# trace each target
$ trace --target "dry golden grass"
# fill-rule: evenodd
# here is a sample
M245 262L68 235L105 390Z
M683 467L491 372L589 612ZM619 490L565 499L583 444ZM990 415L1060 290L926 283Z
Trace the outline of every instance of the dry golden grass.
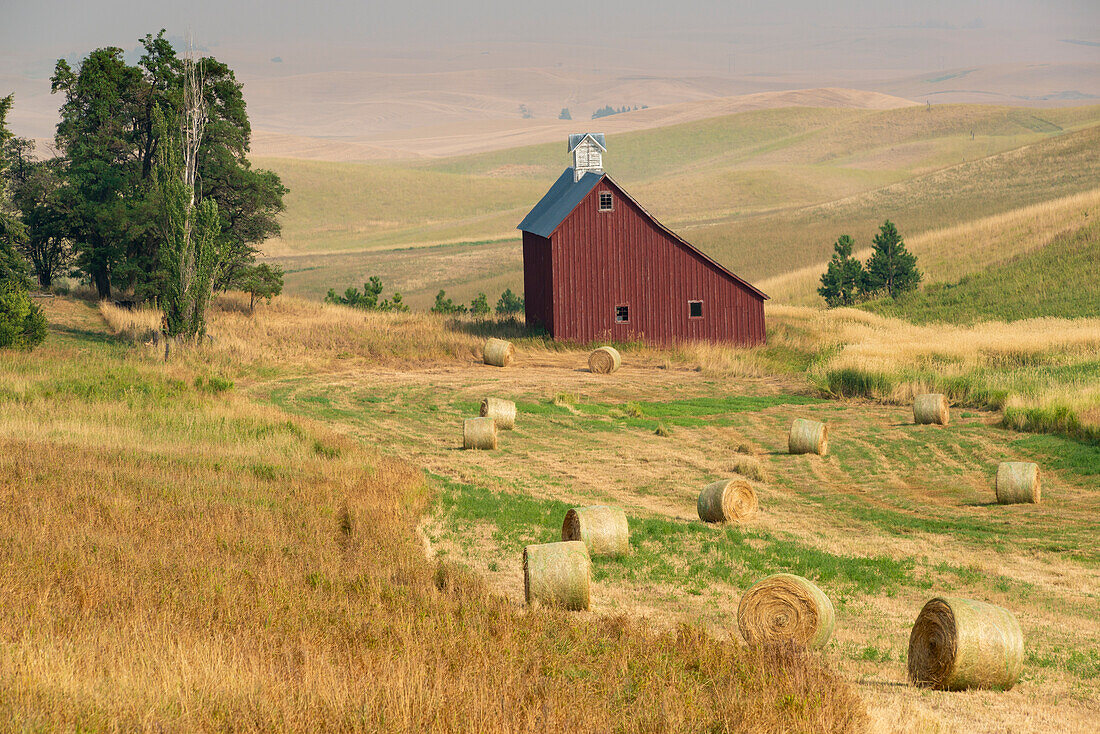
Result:
M112 333L134 342L144 342L155 338L161 331L162 314L160 310L152 307L146 306L130 309L120 307L108 300L103 300L98 303L99 310Z
M178 352L167 365L107 336L98 312L84 304L57 299L49 307L53 332L42 349L6 356L0 367L0 640L0 728L41 730L510 732L558 730L603 732L731 730L750 722L758 731L850 731L866 721L859 699L817 659L789 651L746 651L687 628L658 636L628 619L517 610L464 570L427 562L414 530L428 498L420 472L315 423L258 405L224 381L228 377L247 378L251 365L294 374L304 366L288 361L321 350L305 367L315 367L343 348L381 348L344 332L350 324L370 333L384 321L314 306L315 325L303 320L277 329L273 316L293 322L304 307L287 302L246 326L230 312L218 311L214 346ZM208 380L211 369L225 368L221 383ZM120 330L130 320L108 309ZM442 339L433 354L459 347ZM418 321L387 318L416 330ZM246 369L232 361L244 349ZM209 358L224 345L218 365Z

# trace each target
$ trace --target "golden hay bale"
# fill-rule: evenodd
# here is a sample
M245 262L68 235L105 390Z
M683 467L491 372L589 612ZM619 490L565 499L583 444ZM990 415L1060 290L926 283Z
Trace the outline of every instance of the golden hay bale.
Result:
M756 514L758 507L758 499L754 489L746 480L735 479L717 481L708 485L700 492L697 503L698 514L701 520L714 523L727 522L743 522Z
M828 428L824 423L800 418L793 421L789 435L789 453L794 454L813 453L825 456L828 450Z
M463 449L495 450L498 446L497 427L494 419L486 417L465 419L463 429Z
M1037 464L1029 462L1001 462L998 467L996 479L996 491L997 501L1002 504L1027 503L1039 503L1041 499L1041 481Z
M523 558L525 598L528 605L539 604L573 610L587 610L590 602L590 560L588 550L582 541L564 541L552 543L529 545L524 548Z
M513 430L516 416L516 406L514 402L497 398L490 397L485 399L481 402L480 411L480 416L493 419L499 430Z
M629 553L629 527L625 512L619 508L607 506L591 506L570 509L566 514L562 529L562 541L583 541L591 557L601 556L614 557Z
M806 578L790 574L782 573L764 578L752 586L741 599L737 612L738 626L747 643L751 645L777 643L790 641L816 648L822 648L831 637L835 624L835 613L832 603L818 587Z
M602 346L592 352L589 356L588 361L589 367L591 372L599 374L609 374L618 370L621 365L621 357L618 351L612 347L608 346Z
M915 397L913 408L915 424L932 424L947 425L950 420L950 413L948 400L944 394L923 394Z
M489 365L501 367L506 367L513 361L515 353L514 346L508 341L495 338L489 338L484 345L483 351L484 363Z
M908 652L908 670L910 679L915 685L943 690L960 690L971 688L1009 689L1018 681L1022 669L1024 653L1023 633L1017 620L1009 610L987 603L967 599L938 597L929 601L922 609L912 629Z

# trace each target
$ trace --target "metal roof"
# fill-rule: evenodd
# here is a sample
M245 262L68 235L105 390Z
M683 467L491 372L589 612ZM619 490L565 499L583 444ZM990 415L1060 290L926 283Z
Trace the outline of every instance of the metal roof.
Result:
M574 171L571 167L566 169L549 190L520 223L517 229L548 238L603 177L604 173L585 172L578 182L574 182Z
M603 152L607 151L604 133L583 133L581 134L570 134L568 141L568 151L571 152L586 138L591 138L600 148Z

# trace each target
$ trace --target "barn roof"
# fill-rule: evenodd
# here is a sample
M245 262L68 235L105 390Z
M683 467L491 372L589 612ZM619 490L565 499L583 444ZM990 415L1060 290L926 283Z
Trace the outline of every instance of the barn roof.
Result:
M741 284L764 299L770 298L765 293L731 271L695 246L685 240L654 217L609 176L605 173L586 172L578 181L574 182L574 171L572 167L566 169L551 188L519 224L517 229L535 234L548 239L595 186L605 178L653 223L691 253L709 263L724 275Z
M516 228L547 238L552 234L563 221L595 186L604 175L587 171L578 181L574 182L574 171L572 167L566 169L549 190Z

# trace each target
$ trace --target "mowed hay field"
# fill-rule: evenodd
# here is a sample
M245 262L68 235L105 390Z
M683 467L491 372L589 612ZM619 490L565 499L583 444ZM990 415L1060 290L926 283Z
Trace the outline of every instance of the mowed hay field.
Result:
M1022 433L999 427L996 414L956 406L950 426L913 426L910 406L822 399L802 378L755 372L749 356L723 360L715 348L681 353L627 349L622 369L609 377L588 373L585 352L522 342L516 363L505 370L482 365L477 356L387 367L349 364L344 370L269 380L252 386L251 393L288 412L308 417L424 467L436 497L421 527L430 556L458 561L483 575L494 592L522 607L523 581L520 558L523 545L558 540L565 512L576 505L611 504L624 507L632 525L630 556L594 560L593 614L645 619L653 629L675 630L680 623L700 624L718 639L739 642L735 613L740 596L753 582L770 573L789 572L808 577L825 590L837 608L837 631L822 656L857 688L878 731L1089 731L1100 712L1100 622L1095 615L1100 569L1095 543L1100 507L1100 448L1057 436ZM1009 692L932 693L906 684L905 667L909 631L923 603L938 594L978 598L1012 609L1023 627L1027 648L1023 680ZM717 479L739 476L752 480L760 499L760 513L743 527L704 526L695 515L699 489ZM462 423L488 395L514 400L518 410L515 429L501 434L498 451L461 451ZM1043 502L1038 505L997 506L993 482L998 462L1037 461L1043 473ZM823 420L831 427L828 457L787 455L787 430L795 416ZM227 332L255 331L242 321L222 323Z
M1006 230L1004 249L979 252L1002 260L1039 245L1066 229L1063 217L1020 233L1034 206L1047 203L1079 213L1092 207L1100 172L1093 151L1100 142L1100 106L1040 110L966 105L878 110L792 108L746 112L651 130L609 136L605 168L658 218L744 277L765 283L803 268L820 270L838 236L847 232L865 247L881 221L890 216L907 238L929 237L927 260L936 262L930 274L934 280L962 277L984 261L968 254L976 232L953 230L987 219L983 226ZM282 239L267 244L267 253L287 267L289 290L314 297L361 282L370 274L393 273L387 281L415 306L427 306L441 286L461 299L522 285L517 223L569 163L563 142L446 159L375 164L326 163L283 159L258 159L258 164L278 170L291 190ZM801 302L814 297L804 276L800 286L774 288L781 299ZM421 271L444 271L440 279L422 278ZM415 258L420 267L409 271L401 263Z
M242 302L223 303L214 317L214 346L176 352L166 365L156 347L135 346L113 332L141 334L149 319L107 307L112 329L92 304L57 298L45 303L52 330L46 344L31 353L5 353L0 369L0 729L18 731L394 731L398 732L649 731L860 731L867 721L863 702L824 660L792 650L753 651L707 635L698 627L647 626L633 616L527 611L492 592L478 576L448 559L428 558L415 529L440 490L396 451L381 453L341 425L290 414L266 400L276 385L345 364L373 365L397 321L348 335L351 317L342 309L298 308L304 319L245 319ZM412 320L403 342L435 362L456 363L470 336L449 337Z

